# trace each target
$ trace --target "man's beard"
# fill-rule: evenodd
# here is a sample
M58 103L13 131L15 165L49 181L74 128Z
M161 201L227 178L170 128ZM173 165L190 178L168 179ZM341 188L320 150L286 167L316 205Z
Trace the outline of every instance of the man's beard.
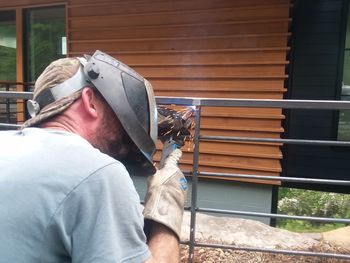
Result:
M128 154L129 150L133 144L128 136L125 132L122 127L119 123L104 121L102 126L99 129L93 136L94 138L92 143L94 147L98 149L103 153L107 154L115 159L120 160L124 159Z
M127 145L126 141L124 139L118 138L119 139L111 140L107 140L105 143L105 150L101 152L103 152L106 154L107 154L115 159L119 160L123 160L128 154L129 151Z

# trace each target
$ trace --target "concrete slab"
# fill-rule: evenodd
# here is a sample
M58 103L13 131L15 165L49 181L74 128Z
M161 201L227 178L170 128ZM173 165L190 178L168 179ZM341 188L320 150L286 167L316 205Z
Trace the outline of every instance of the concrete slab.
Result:
M271 248L288 249L297 248L302 250L306 250L311 248L320 242L310 236L292 232L285 230L272 227L260 222L252 220L228 217L215 216L199 213L197 213L196 235L196 239L218 243L229 244L233 244L239 246L263 248L273 249ZM188 240L190 232L190 213L185 211L181 237L184 240Z

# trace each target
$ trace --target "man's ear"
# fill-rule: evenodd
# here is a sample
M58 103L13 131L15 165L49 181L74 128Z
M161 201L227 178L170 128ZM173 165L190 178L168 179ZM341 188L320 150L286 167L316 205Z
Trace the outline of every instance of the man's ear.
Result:
M91 88L87 87L85 88L83 88L81 97L82 101L82 105L84 109L85 112L89 115L94 118L97 118L98 116L99 105L97 100L98 100L94 92Z

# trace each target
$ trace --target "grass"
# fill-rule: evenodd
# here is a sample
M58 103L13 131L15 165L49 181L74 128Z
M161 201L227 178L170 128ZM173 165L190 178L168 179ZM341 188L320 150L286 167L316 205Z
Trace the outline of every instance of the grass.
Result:
M303 233L319 233L333 230L339 228L348 226L346 224L338 223L321 223L313 224L309 222L298 220L288 220L282 219L284 220L280 220L277 224L277 227L280 228L294 232Z

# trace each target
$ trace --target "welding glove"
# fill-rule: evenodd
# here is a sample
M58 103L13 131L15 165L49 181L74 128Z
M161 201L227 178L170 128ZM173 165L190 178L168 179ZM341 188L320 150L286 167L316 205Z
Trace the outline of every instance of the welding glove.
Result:
M181 150L176 147L175 143L166 144L164 146L163 151L168 153L164 161L164 166L153 175L148 178L148 190L145 199L145 207L143 213L145 219L145 227L151 223L149 220L155 221L164 225L171 229L177 236L180 240L181 227L182 223L184 206L187 195L187 182L183 174L178 167L178 162L182 154ZM169 152L169 147L173 147L172 151ZM145 228L146 236L147 234L147 229Z

